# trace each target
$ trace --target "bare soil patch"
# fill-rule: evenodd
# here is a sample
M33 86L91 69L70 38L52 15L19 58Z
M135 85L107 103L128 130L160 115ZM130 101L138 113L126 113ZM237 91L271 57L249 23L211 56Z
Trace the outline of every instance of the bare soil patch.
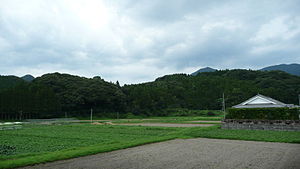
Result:
M221 123L221 121L207 121L200 120L196 121L186 121L189 122L197 122L202 123L200 122L207 123Z
M114 125L125 125L142 126L151 126L168 127L206 127L215 125L213 124L196 124L180 123L117 123Z

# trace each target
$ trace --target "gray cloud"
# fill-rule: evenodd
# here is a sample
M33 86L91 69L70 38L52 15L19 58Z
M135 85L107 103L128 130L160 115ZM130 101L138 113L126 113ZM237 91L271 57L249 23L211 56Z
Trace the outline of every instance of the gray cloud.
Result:
M299 15L300 1L295 0L281 1L235 1L169 0L162 1L158 0L119 0L115 1L105 0L91 0L87 1L81 0L54 0L50 1L28 0L26 4L16 0L1 0L0 5L0 74L10 74L23 75L28 73L38 76L45 73L58 71L91 77L98 75L110 81L118 80L122 83L135 83L153 80L157 77L166 74L183 72L190 73L201 67L211 66L217 68L250 68L254 69L273 64L300 62L300 19Z

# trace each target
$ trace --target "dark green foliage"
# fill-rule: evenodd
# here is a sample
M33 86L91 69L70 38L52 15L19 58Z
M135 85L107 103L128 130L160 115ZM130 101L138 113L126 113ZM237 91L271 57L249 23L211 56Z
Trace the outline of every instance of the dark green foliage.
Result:
M192 110L184 108L167 108L169 109L165 109L161 110L159 115L164 116L213 116L221 114L221 112L219 111L215 111L215 113L211 111L205 110Z
M0 145L0 155L11 155L15 153L16 151L16 147L9 145L2 145L4 144Z
M25 118L41 118L56 117L60 116L59 111L60 113L60 104L57 97L51 89L41 85L35 84L23 83L11 88L0 92L0 119L4 119L9 120L16 119L21 120Z
M23 79L22 81L22 79L15 76L0 76L0 91L6 89L10 88L22 83L25 83Z
M96 115L100 113L124 112L125 96L124 94L118 85L111 83L105 81L99 77L95 77L90 79L82 77L65 74L53 73L55 74L47 74L35 79L33 83L42 85L46 86L50 88L54 91L60 102L62 106L62 110L78 116L79 115L83 116L89 114L91 107Z
M267 72L247 70L223 70L225 71L205 72L201 73L196 76L191 76L184 74L169 75L159 78L153 82L134 85L126 85L122 88L127 97L128 111L136 114L161 115L162 111L168 109L180 108L194 110L220 110L222 106L222 94L224 91L226 106L229 107L238 104L259 93L290 104L298 104L298 93L300 93L300 77L295 76L279 71Z
M230 108L232 109L228 109L228 113L227 118L230 119L253 119L272 120L299 120L299 109L295 108Z
M196 115L198 110L220 110L222 106L222 94L225 94L226 107L230 107L242 102L258 93L265 95L289 104L298 104L298 95L300 92L300 77L291 75L280 71L273 71L269 72L246 70L222 70L224 71L204 72L194 76L183 74L177 74L164 76L159 78L152 82L140 84L120 86L118 81L116 84L105 81L99 77L87 78L65 74L55 73L44 75L35 79L29 83L17 77L8 77L0 76L0 118L9 119L15 119L27 113L27 116L42 117L66 116L71 117L85 117L89 115L91 107L95 116L102 117L116 117L117 112L120 117L125 117L127 113L132 113L133 116L173 116Z

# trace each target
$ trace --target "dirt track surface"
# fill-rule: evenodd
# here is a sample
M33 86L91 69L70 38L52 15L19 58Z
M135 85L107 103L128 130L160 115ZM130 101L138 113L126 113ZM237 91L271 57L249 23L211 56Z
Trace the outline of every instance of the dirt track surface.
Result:
M175 123L114 123L114 125L122 125L139 126L151 126L168 127L206 127L216 125L214 124L191 124Z
M221 121L209 121L200 120L196 121L186 121L189 122L199 122L212 123L221 123Z
M300 145L298 144L275 143L244 141L209 139L199 138L197 139L179 139L158 143L152 144L105 153L72 159L37 165L30 167L26 167L26 169L40 168L51 169L117 169L193 169L228 169L232 168L239 169L244 169L248 168L255 169L300 169Z

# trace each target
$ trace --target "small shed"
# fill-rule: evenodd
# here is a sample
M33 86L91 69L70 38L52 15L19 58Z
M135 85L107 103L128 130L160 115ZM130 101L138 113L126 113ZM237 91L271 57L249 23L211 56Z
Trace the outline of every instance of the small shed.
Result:
M289 107L289 108L300 107L292 104L286 104L272 98L259 94L257 94L257 95L237 105L233 106L233 108L274 108Z

